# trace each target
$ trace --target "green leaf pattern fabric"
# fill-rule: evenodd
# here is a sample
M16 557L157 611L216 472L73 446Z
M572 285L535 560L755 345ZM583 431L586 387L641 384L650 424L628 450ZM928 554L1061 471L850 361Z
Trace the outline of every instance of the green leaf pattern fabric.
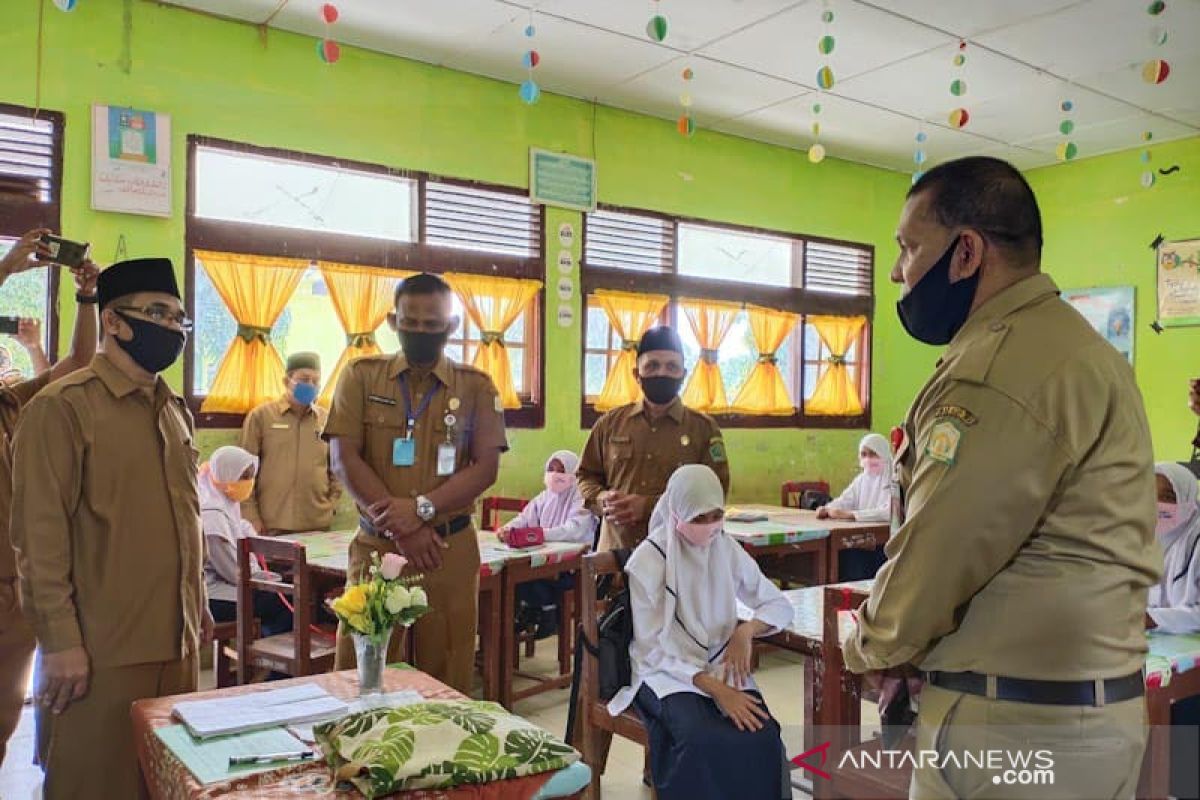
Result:
M549 733L508 712L493 702L464 700L429 702L391 709L376 709L358 713L315 727L317 739L335 775L348 780L367 798L378 798L400 791L418 789L446 789L465 784L479 784L560 770L580 759L579 753Z

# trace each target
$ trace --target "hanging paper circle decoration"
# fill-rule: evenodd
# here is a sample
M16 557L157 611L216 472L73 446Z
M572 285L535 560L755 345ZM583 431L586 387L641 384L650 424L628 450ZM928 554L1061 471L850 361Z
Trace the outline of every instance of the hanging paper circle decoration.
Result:
M927 134L923 131L919 131L916 135L915 140L919 143L924 143L927 139Z
M536 50L528 50L523 57L523 65L528 69L536 68L540 62L540 56Z
M317 44L317 49L319 57L326 63L336 63L340 58L340 47L338 43L332 40L320 40Z
M1142 172L1141 179L1141 185L1145 188L1151 188L1155 182L1155 176L1153 170Z
M535 27L531 24L524 29L524 34L527 38L531 38L535 35L536 31Z
M694 121L689 114L682 114L677 121L677 130L682 136L689 137L693 136L695 132L695 128Z
M682 73L683 80L688 81L692 80L694 76L693 70L689 67L684 69Z
M825 35L818 41L818 49L821 54L827 55L833 52L835 45L835 40L833 36L829 35Z
M1150 30L1149 36L1151 43L1156 46L1162 46L1168 41L1168 33L1167 29L1159 26L1156 26Z
M330 3L322 4L321 13L324 20L327 24L333 24L338 20L339 16L338 8Z
M827 24L833 22L834 19L834 15L832 11L827 10L822 13L822 21Z
M661 42L665 40L667 33L668 26L666 18L661 15L654 15L647 24L646 31L649 38L656 42Z
M959 67L965 65L966 57L961 53L955 55L953 62L954 66Z
M966 49L967 45L966 41L961 39L958 45L958 49L961 51Z
M811 163L816 164L824 160L826 153L824 146L819 143L814 143L808 150L808 158Z
M966 82L960 79L955 79L950 86L950 91L953 96L961 96L967 94L967 87Z
M1151 154L1149 150L1145 150L1140 154L1140 158L1143 163L1149 163L1151 159Z
M952 127L961 129L966 126L970 118L969 113L965 108L957 108L952 111L949 116L949 123Z
M923 171L915 171L912 176L912 183L915 184L923 177L924 173Z
M1056 155L1059 161L1064 161L1071 160L1076 157L1078 150L1075 143L1068 141L1060 142L1056 149Z
M681 94L679 99L681 106L686 108L691 106L693 102L692 96L688 93L684 92L686 93Z
M1060 132L1064 135L1069 135L1074 129L1074 122L1069 119L1061 121L1059 128Z
M1068 113L1073 110L1073 102L1069 100L1063 100L1060 107L1063 112Z
M1153 16L1159 16L1165 9L1166 5L1163 0L1155 0L1148 5L1147 12Z
M62 11L67 12L73 11L77 4L77 0L54 0L54 5Z
M814 114L820 114L822 110L821 103L813 103L812 110Z
M1165 60L1159 59L1152 59L1144 64L1142 71L1142 77L1145 82L1153 84L1160 84L1167 80L1170 73L1170 69L1169 65Z
M817 73L817 85L824 90L829 90L835 85L835 79L832 69L828 66L824 66L819 69Z
M924 150L918 149L914 153L913 160L918 166L926 162L927 156Z
M820 123L814 121L811 126L812 135L817 138L820 134Z
M535 81L528 79L521 84L519 91L520 98L527 104L531 105L536 103L540 96L540 89Z
M1153 135L1152 131L1145 131L1142 135L1143 141L1150 141L1153 139Z

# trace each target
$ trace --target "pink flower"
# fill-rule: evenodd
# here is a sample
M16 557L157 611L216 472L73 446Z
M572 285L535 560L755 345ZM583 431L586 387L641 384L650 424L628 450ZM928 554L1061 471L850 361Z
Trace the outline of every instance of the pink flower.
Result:
M398 578L403 570L407 563L407 559L395 553L388 553L383 556L380 568L380 574L386 580L394 580Z

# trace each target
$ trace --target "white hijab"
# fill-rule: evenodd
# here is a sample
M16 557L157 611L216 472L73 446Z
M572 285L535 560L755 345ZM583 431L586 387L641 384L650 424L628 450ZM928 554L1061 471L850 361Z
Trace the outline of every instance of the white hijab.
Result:
M231 483L240 480L248 467L253 466L256 474L259 466L259 459L243 449L235 446L223 446L214 451L208 462L202 466L198 478L198 489L201 511L218 511L230 517L235 524L242 521L240 505L227 497L214 483Z
M691 546L677 531L677 525L717 509L724 509L724 491L715 473L708 466L692 464L680 467L671 477L651 516L648 539L665 553L665 601L662 606L663 617L659 620L660 652L704 668L723 651L737 624L736 589L734 571L737 544L722 530L704 547Z
M1155 473L1166 477L1171 483L1179 509L1179 524L1172 530L1159 537L1164 553L1164 570L1163 583L1168 589L1186 577L1189 567L1197 552L1197 541L1200 537L1200 506L1198 500L1200 489L1197 479L1186 467L1174 462L1163 462L1155 465Z

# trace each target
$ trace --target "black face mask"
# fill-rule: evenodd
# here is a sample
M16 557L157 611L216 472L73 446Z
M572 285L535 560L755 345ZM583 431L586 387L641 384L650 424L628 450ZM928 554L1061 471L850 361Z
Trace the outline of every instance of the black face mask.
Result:
M646 398L655 405L668 405L678 396L684 379L663 376L643 377L638 376Z
M185 333L165 327L149 321L131 317L121 312L117 312L133 331L133 338L128 341L113 337L121 348L144 370L153 374L160 373L172 365L179 357L184 347L186 339Z
M427 366L435 364L440 358L448 340L449 336L448 332L434 333L399 330L398 333L403 353L410 364L421 366Z
M942 256L904 297L897 302L897 312L903 326L910 336L924 343L932 345L944 345L950 342L966 321L973 303L980 274L978 270L971 276L955 283L950 282L950 267L956 247L960 239L956 236Z

